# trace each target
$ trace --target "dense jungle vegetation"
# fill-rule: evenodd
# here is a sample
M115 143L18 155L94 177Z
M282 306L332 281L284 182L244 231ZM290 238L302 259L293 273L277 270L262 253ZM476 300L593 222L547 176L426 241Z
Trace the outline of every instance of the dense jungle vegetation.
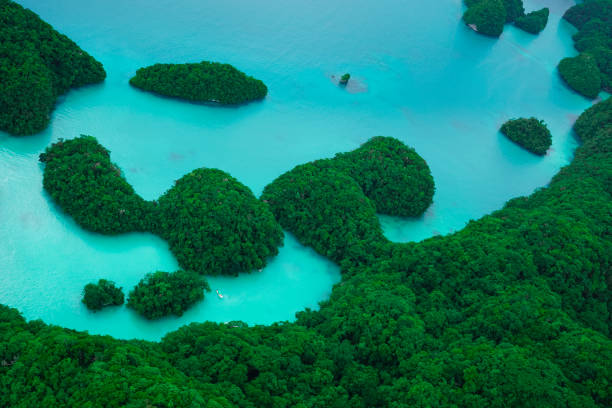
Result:
M531 152L538 155L545 155L552 143L552 136L545 123L533 117L531 118L522 118L509 120L502 125L500 131L511 140Z
M263 98L267 95L267 87L262 81L246 75L231 65L214 62L203 61L199 63L173 64L157 64L147 67L138 69L135 76L130 79L130 84L136 87L162 95L184 99L191 101L208 102L216 102L222 104L239 104Z
M48 147L40 156L40 161L45 164L43 179L43 186L56 203L80 225L87 230L105 234L116 234L135 231L148 231L150 219L154 211L154 204L146 201L134 192L133 188L124 178L119 167L111 162L109 151L99 144L93 136L83 136L70 140L60 140Z
M118 167L111 162L109 151L99 144L95 138L90 136L83 136L70 140L61 140L47 148L39 160L45 164L43 186L56 203L81 226L88 230L104 234L116 234L135 231L155 233L168 241L171 249L182 268L188 271L212 275L225 274L236 275L240 272L262 268L270 257L276 255L283 238L282 230L266 204L257 200L249 189L226 173L215 169L198 169L183 177L157 201L146 201L136 194L132 186L126 181Z
M398 140L391 137L376 136L372 138L357 149L350 152L337 154L333 160L328 162L338 169L343 171L357 182L367 197L374 203L377 213L400 216L419 216L431 205L435 189L434 182L430 169L424 159L413 149Z
M47 126L57 98L72 88L103 81L106 75L102 65L68 38L55 30L31 11L10 0L0 0L0 130L16 135L25 135L39 132Z
M514 20L514 24L519 28L523 30L532 34L537 34L545 28L547 24L549 15L549 8L543 8L538 10L522 15L518 17Z
M564 58L559 64L558 69L561 76L572 89L589 98L596 98L601 89L612 92L612 0L586 0L566 11L564 18L577 28L578 32L573 35L575 49L581 53L575 57Z
M343 278L319 311L301 311L296 322L251 327L241 324L193 323L165 336L160 343L116 340L107 336L94 336L34 321L26 322L16 310L0 306L0 406L23 407L145 407L390 407L395 408L453 406L486 407L608 407L612 405L611 275L612 261L612 98L588 109L575 123L575 130L583 145L577 149L572 163L562 169L547 186L526 197L513 199L502 209L469 224L460 232L415 243L399 244L387 242L381 234L372 201L365 196L357 181L335 166L331 160L301 165L267 187L287 201L277 204L283 226L293 231L303 243L310 240L315 249L342 264ZM282 193L291 176L297 183L294 195ZM335 226L346 226L347 234L334 232Z
M167 240L180 265L187 270L212 275L225 274L236 275L240 272L263 268L269 258L278 254L278 246L282 244L283 234L280 226L266 204L257 200L250 189L223 171L215 169L197 169L179 179L159 200L159 221L156 227L158 234Z
M85 285L82 303L84 303L88 309L95 311L100 310L105 307L114 305L116 306L124 304L124 295L121 288L116 286L114 282L103 279L99 279L98 283L90 283Z
M549 9L545 8L525 14L525 12L522 0L465 0L465 5L468 7L463 16L464 22L473 27L476 32L493 37L498 37L502 34L505 23L514 23L517 27L533 34L537 34L544 29L548 21Z
M202 277L196 274L179 270L171 273L159 271L148 274L139 282L129 294L127 306L135 310L148 319L153 319L172 314L179 316L192 305L198 301L204 299L204 290L209 290L208 285Z
M381 241L383 237L376 213L404 216L417 216L423 213L433 201L434 182L426 162L411 148L394 138L378 136L373 138L352 152L338 154L332 159L324 159L301 165L282 175L264 189L261 199L268 204L283 227L293 232L303 244L311 246L321 254L337 262L344 258L346 252L367 255L364 251L364 242ZM313 228L312 216L319 220L317 228Z

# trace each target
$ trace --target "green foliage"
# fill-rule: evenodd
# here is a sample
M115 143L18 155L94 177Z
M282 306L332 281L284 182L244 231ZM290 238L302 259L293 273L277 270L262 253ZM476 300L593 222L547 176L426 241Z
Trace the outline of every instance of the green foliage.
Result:
M562 59L559 64L558 69L561 76L569 86L577 92L589 98L596 98L601 88L601 76L595 59L591 54L584 53L574 57L570 57Z
M542 9L535 11L522 15L515 19L514 24L519 28L523 30L533 34L537 34L543 30L546 26L548 21L549 13L549 8L542 8Z
M539 155L544 155L550 147L552 143L552 136L545 123L533 117L528 119L522 118L509 120L502 125L501 132L511 140L533 153Z
M516 21L520 17L525 15L524 10L523 4L523 0L502 0L504 7L506 11L506 23L510 23Z
M56 408L65 407L142 407L151 406L160 407L191 408L206 405L207 401L221 398L222 390L215 386L207 386L191 380L168 362L167 357L156 344L137 341L119 341L107 336L96 336L46 325L40 321L25 322L15 310L0 305L0 406L15 408L42 407Z
M547 23L549 14L549 9L545 8L525 14L522 0L464 0L468 8L464 14L463 18L465 23L475 28L477 32L490 36L499 37L503 31L503 27L505 23L513 23L518 27L532 34L537 34L544 29Z
M344 85L347 84L350 78L350 74L348 73L346 73L341 76L339 83Z
M37 133L46 127L58 96L66 93L69 89L103 81L106 75L101 63L82 50L70 39L56 31L31 11L9 0L0 0L0 77L2 88L0 95L0 129L15 135L23 135Z
M134 288L129 294L127 306L132 308L145 317L149 319L156 319L171 314L179 316L193 304L204 298L204 290L210 290L204 279L201 276L180 270L172 273L158 271L158 272L147 274Z
M464 22L469 25L473 25L478 33L495 37L499 37L503 31L504 24L506 23L507 13L502 0L478 0L468 2L468 8L464 14L463 17Z
M612 23L612 2L609 0L586 0L578 4L577 4L566 11L563 17L573 25L580 30L594 18L599 19L610 27Z
M278 253L277 246L282 243L282 231L266 204L258 201L249 189L226 173L216 169L201 169L195 170L182 178L156 202L146 201L136 194L130 184L124 179L119 168L111 162L109 152L91 136L83 136L65 141L61 140L47 148L39 160L45 164L43 186L57 204L83 228L105 234L116 234L134 231L146 231L155 233L168 241L171 249L182 268L188 271L215 275L220 274L236 275L240 272L262 268L270 257Z
M130 84L141 89L167 96L185 99L190 101L215 102L222 104L239 104L263 98L267 95L267 86L261 81L245 74L228 64L213 62L203 61L199 63L175 64L157 64L147 67L138 69L135 76L130 79Z
M342 259L357 263L364 263L374 255L374 248L385 242L376 213L406 216L416 216L422 214L432 201L434 190L433 178L425 161L412 149L395 139L381 136L371 139L359 148L351 152L338 154L332 159L320 160L299 166L282 175L264 189L261 199L269 205L282 226L293 232L302 243L313 246L316 251L338 262Z
M526 197L512 199L504 208L467 225L462 231L416 243L398 244L384 241L374 215L374 203L365 195L358 181L348 174L342 155L296 167L265 188L278 202L270 205L287 222L301 229L297 235L344 266L342 280L318 311L300 311L296 322L250 327L243 323L193 323L165 336L161 343L117 340L46 325L38 320L26 323L17 311L0 306L0 406L20 407L122 407L329 407L334 408L467 406L482 407L612 407L612 334L610 275L612 264L612 98L588 108L575 123L575 130L584 145L578 148L572 163L562 169L547 186Z
M384 240L381 227L375 213L375 206L364 194L357 182L347 175L329 166L327 162L319 161L301 165L282 175L264 189L261 199L269 204L276 218L283 227L294 233L301 243L311 246L319 253L337 262L347 258L363 259L369 257L368 246Z
M263 268L268 258L276 255L283 238L282 230L266 204L257 200L249 189L225 172L215 169L197 169L179 179L174 186L159 199L160 222L157 230L159 235L167 240L180 265L187 270L214 275L221 274L229 274L236 275L240 272Z
M589 49L588 53L594 57L600 72L601 84L602 88L608 92L612 92L612 47L606 47L600 46ZM610 38L612 39L612 35Z
M419 216L431 205L435 191L433 178L426 162L414 149L408 147L398 140L390 137L377 136L371 139L357 149L351 152L337 154L334 160L340 168L353 178L360 186L367 197L372 200L378 213L401 216Z
M584 143L588 142L599 134L608 130L612 129L612 98L608 98L608 99L597 104L588 109L578 118L574 124L574 130L580 140Z
M107 234L116 234L134 231L146 231L153 206L135 193L132 187L121 174L121 170L111 162L109 152L92 136L82 136L75 139L65 141L61 139L46 149L40 156L40 161L45 163L43 186L57 204L67 213L73 217L78 224L91 231Z
M573 34L574 45L577 50L581 52L598 47L610 48L612 44L612 26L596 17L594 17L584 24L577 33Z
M559 65L559 70L569 86L587 97L595 98L601 88L609 91L612 90L612 0L588 0L567 10L563 17L580 30L573 36L575 48L582 53L573 59L563 59ZM565 75L562 69L561 63L566 64L563 68Z
M121 288L116 287L114 282L103 279L100 279L97 284L91 283L84 286L84 293L82 301L88 309L96 311L108 306L115 305L122 305L124 302L124 295Z

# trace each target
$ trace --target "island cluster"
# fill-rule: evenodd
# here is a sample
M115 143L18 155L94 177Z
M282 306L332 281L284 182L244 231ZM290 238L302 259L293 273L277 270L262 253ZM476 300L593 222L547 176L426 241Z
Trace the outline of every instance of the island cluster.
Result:
M0 304L0 407L132 407L217 408L294 407L357 408L380 407L524 407L595 408L612 406L611 232L612 228L612 97L590 106L572 126L580 144L573 158L544 188L507 202L503 208L470 223L458 232L409 243L392 243L384 237L376 213L418 217L433 203L434 183L428 164L413 149L390 137L375 137L352 151L297 166L267 185L259 201L247 187L221 170L202 168L189 172L156 201L142 200L110 158L110 153L91 136L56 141L39 156L44 166L43 187L53 201L83 228L106 235L146 230L166 239L182 270L148 273L128 295L127 305L148 318L181 314L204 296L207 286L203 274L235 274L264 266L282 242L282 227L341 267L342 280L317 310L307 309L297 314L295 321L253 326L240 321L192 323L168 334L160 341L122 340L76 331L25 318L16 310ZM56 97L70 88L103 80L104 72L100 65L31 12L8 0L0 0L0 80L0 128L16 134L34 133L45 127ZM609 56L612 0L587 0L571 8L564 17L579 29L574 38L580 55L560 64L559 71L570 86L590 98L610 86ZM496 36L508 21L534 32L545 24L543 10L525 14L520 0L469 0L465 20L479 32ZM502 131L512 140L539 155L550 146L550 134L541 120L521 118L504 123ZM124 303L122 287L102 278L85 286L82 302L93 310ZM241 104L242 98L223 88L220 93L205 93L201 100ZM196 72L181 85L205 80ZM191 72L192 67L181 66L176 72ZM36 36L43 32L45 44ZM224 67L229 76L238 74Z

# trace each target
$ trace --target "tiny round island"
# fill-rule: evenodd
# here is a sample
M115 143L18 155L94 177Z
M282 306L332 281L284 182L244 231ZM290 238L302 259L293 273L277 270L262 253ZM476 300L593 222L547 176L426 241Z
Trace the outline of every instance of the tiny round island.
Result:
M339 81L339 84L342 85L347 85L351 76L349 73L346 73L342 75Z

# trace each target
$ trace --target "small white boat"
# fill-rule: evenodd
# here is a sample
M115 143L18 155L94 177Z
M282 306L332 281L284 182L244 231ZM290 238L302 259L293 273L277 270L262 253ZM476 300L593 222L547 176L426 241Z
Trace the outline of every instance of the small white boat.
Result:
M219 298L222 299L225 297L220 293L218 289L217 288L216 292Z

